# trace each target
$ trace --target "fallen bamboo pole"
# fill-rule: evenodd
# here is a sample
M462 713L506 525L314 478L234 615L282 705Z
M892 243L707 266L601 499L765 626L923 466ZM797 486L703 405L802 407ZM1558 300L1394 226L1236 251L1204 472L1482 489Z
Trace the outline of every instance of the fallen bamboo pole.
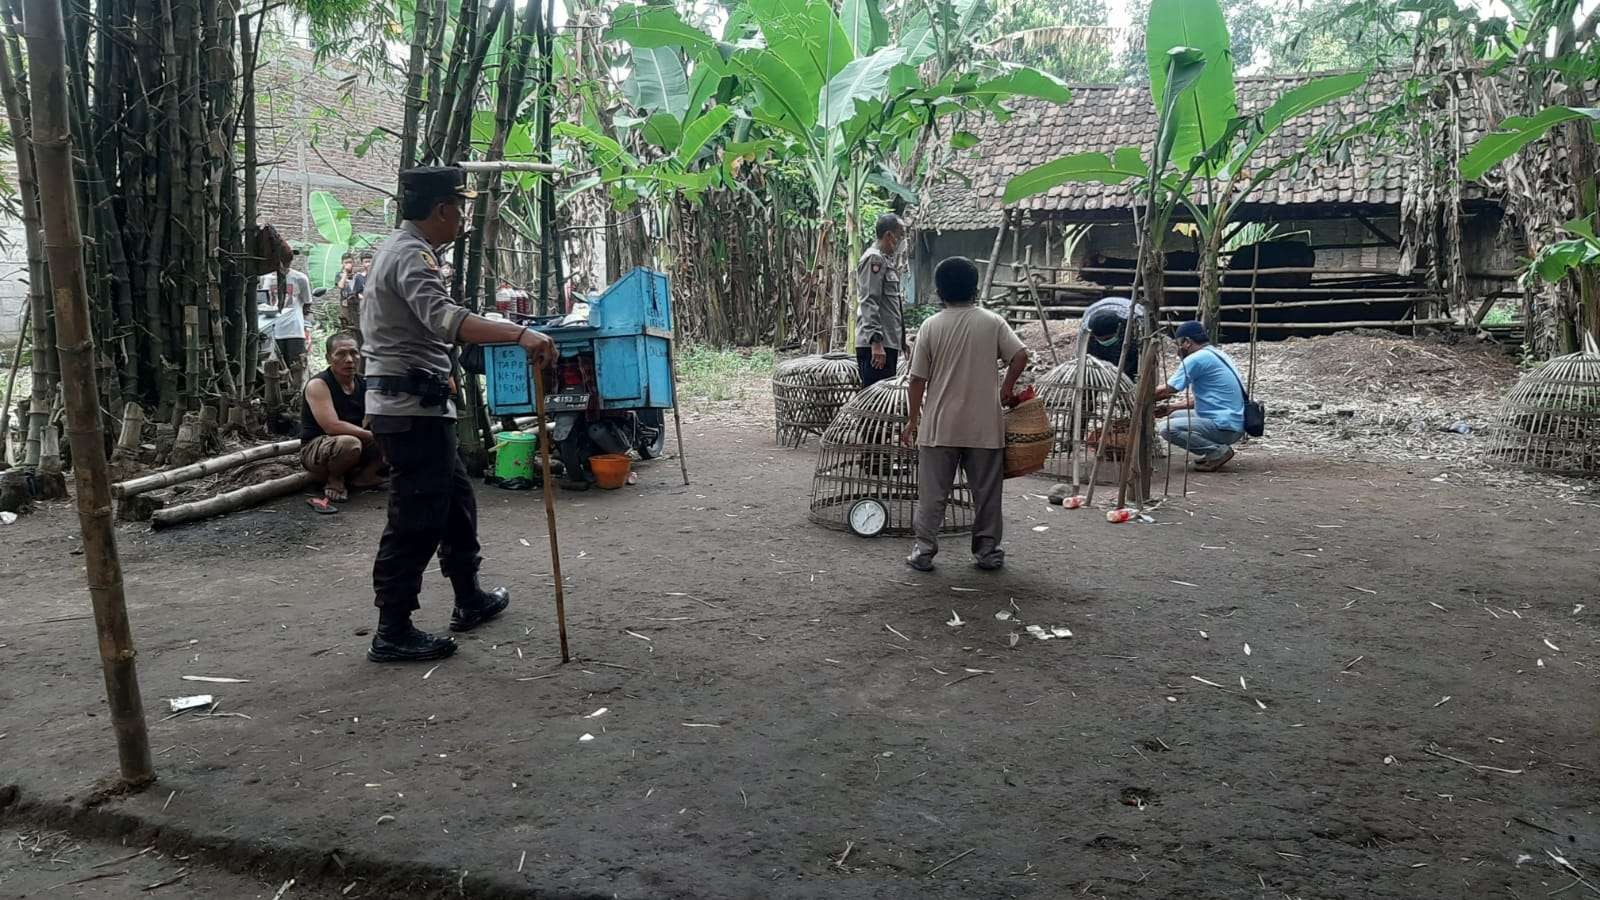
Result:
M184 466L123 481L112 486L112 495L118 499L123 499L196 479L254 461L273 458L295 452L300 449L301 440L296 439L254 446Z
M564 609L564 587L560 564L549 446L550 442L541 436L539 443L542 471L542 491L547 520L552 570L553 574L560 649L563 664L570 661ZM545 420L545 406L542 368L536 366L532 368L535 384L536 415L541 420Z
M302 471L200 500L157 509L151 515L152 528L161 528L246 509L267 501L293 493L316 484L318 480L308 472Z
M69 113L67 53L61 4L55 0L25 0L33 147L39 193L51 200L41 205L45 246L57 331L57 347L73 465L78 515L83 539L85 573L95 618L100 658L123 784L140 788L155 779L135 661L136 655L127 612L123 574L117 551L109 470L103 434L90 307L83 260L83 244L72 153Z

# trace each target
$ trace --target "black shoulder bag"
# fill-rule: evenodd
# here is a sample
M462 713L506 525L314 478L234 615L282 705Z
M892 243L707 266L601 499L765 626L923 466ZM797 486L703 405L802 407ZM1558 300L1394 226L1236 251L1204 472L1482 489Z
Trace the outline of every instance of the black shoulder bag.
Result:
M1265 409L1263 403L1251 399L1249 393L1244 387L1235 368L1218 354L1218 359L1235 377L1236 381L1239 385L1244 402L1243 418L1245 433L1253 437L1263 437L1264 431Z

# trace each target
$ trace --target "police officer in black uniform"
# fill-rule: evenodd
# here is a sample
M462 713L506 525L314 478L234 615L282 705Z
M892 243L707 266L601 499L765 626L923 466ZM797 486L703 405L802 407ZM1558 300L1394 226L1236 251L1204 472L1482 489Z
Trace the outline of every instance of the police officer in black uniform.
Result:
M485 319L452 302L440 273L439 249L460 235L466 201L477 194L465 189L466 173L457 166L415 168L400 172L400 202L404 224L377 247L360 312L368 388L366 408L374 435L391 469L387 522L372 571L379 622L367 656L376 663L446 658L457 649L454 640L417 630L411 622L428 562L437 551L441 571L453 585L455 602L449 630L466 632L494 618L510 604L507 589L482 590L478 580L477 502L456 445L453 369L456 343L520 343L533 366L547 367L557 355L550 337L509 322Z

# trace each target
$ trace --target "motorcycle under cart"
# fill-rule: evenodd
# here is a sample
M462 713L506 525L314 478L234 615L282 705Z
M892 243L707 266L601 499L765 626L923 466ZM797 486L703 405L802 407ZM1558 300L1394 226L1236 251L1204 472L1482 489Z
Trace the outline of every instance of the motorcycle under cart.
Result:
M585 487L595 481L589 462L594 455L636 453L642 459L658 458L665 451L665 411L674 405L674 387L668 353L673 334L668 280L664 274L640 267L631 271L595 298L576 304L572 313L550 316L511 315L512 319L552 337L560 354L553 370L545 373L545 406L552 425L552 448L562 461L569 487ZM533 381L525 355L518 345L491 345L483 348L489 411L496 416L526 415L534 412Z

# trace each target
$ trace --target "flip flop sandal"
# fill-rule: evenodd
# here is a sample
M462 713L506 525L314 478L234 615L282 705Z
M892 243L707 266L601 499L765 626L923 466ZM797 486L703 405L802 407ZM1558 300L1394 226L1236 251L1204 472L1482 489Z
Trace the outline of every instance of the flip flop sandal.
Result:
M313 509L313 511L321 515L331 515L336 514L340 511L328 499L320 497L316 497L307 499L307 505Z

